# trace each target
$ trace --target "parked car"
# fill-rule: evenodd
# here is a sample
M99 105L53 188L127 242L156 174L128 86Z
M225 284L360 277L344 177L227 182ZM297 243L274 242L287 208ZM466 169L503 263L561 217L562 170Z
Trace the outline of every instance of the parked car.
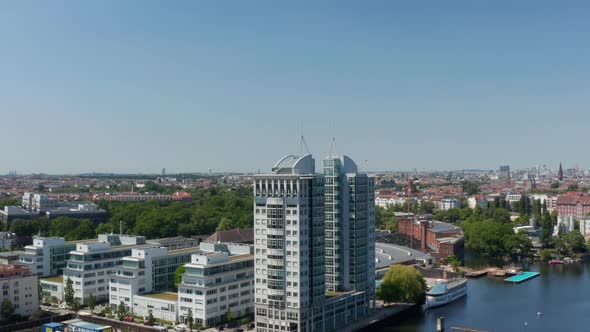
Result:
M247 329L250 330L255 328L255 324L254 323L250 323L247 325Z
M106 314L104 312L100 312L96 314L97 316L102 317L106 317Z
M236 328L238 329L234 329L234 332L241 332L245 331L241 328Z
M179 324L177 325L176 325L174 329L176 330L174 331L182 332L186 331L186 325L184 324Z
M133 322L135 321L133 317L129 316L128 316L124 318L124 321L129 322Z

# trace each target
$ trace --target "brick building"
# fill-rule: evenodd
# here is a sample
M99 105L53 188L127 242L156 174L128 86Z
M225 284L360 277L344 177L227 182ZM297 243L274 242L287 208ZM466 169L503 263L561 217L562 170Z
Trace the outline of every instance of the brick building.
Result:
M590 213L590 195L583 193L567 193L557 197L556 207L558 215L563 217L568 216L572 216L576 219L579 220L589 215Z
M464 254L464 238L463 231L460 227L450 224L434 220L430 216L426 217L413 217L398 218L398 233L409 236L420 243L420 251L429 253L437 259L442 259L446 257L454 255L461 260L463 260Z

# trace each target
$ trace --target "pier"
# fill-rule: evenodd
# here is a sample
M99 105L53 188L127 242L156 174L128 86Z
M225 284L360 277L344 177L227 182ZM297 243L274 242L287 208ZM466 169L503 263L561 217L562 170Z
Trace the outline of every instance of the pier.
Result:
M457 268L464 273L465 277L472 278L478 278L486 275L496 277L504 277L508 275L516 275L521 272L522 269L519 267L506 266L502 268L495 267L489 266L486 266L475 269L464 267Z
M522 273L506 279L503 281L515 283L520 283L530 279L536 277L541 273L538 272L522 272Z

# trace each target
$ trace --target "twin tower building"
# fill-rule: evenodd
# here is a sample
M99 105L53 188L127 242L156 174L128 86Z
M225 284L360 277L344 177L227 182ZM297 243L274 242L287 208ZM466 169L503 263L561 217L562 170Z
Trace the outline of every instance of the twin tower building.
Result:
M256 330L260 332L298 331L302 332L346 330L352 327L355 322L370 313L375 302L375 233L374 179L359 171L353 160L345 156L328 156L323 162L323 174L316 174L314 157L308 155L288 155L277 162L270 174L262 174L254 176L255 280L255 300Z

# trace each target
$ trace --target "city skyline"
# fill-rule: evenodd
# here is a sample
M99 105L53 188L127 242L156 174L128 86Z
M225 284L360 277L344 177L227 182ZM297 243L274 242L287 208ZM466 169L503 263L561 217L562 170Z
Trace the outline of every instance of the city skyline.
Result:
M462 1L436 6L376 2L369 6L351 3L297 4L260 3L255 7L246 3L228 4L180 2L175 7L154 2L121 2L39 4L21 1L0 4L0 35L5 42L1 64L0 96L4 138L15 143L4 145L0 174L16 168L20 173L83 173L87 172L156 173L164 166L172 173L214 170L252 172L262 169L289 147L296 153L298 136L303 132L316 155L328 150L330 138L335 135L341 147L366 170L493 168L506 163L516 169L542 162L554 168L561 160L566 165L590 167L590 158L572 152L582 149L590 113L586 112L589 64L585 60L590 48L586 42L590 24L586 16L587 4L567 7L547 2L514 3L505 1L483 4ZM245 152L253 145L265 154L251 155ZM275 137L293 137L290 142Z

